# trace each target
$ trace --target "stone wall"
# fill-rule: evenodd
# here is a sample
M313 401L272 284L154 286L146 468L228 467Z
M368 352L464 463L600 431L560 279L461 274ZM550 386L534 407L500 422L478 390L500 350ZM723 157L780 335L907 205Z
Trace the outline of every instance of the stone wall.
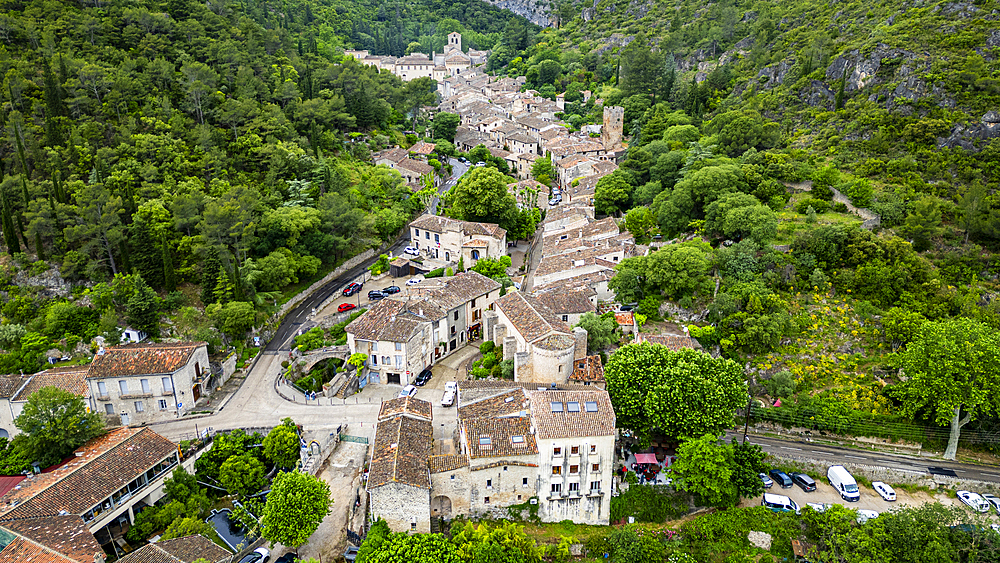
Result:
M430 490L400 483L390 483L369 489L370 501L370 518L374 521L381 517L386 521L392 531L403 532L430 533Z
M373 249L368 249L349 259L318 281L314 283L305 290L301 292L286 303L272 316L272 321L277 322L289 311L296 306L302 301L324 285L351 269L374 257L377 251ZM339 291L333 293L317 310L321 310L331 301L341 294ZM384 250L381 247L379 251Z

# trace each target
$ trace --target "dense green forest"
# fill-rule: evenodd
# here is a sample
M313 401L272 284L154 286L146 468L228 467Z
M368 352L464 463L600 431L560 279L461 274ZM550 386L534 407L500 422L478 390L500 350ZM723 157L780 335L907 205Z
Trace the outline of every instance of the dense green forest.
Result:
M530 25L477 0L464 3L416 2L411 4L211 2L4 2L0 7L0 73L3 77L0 112L0 188L4 255L0 255L3 323L0 328L0 373L37 370L44 352L57 347L67 352L99 335L115 341L126 324L155 335L208 339L213 349L225 342L235 343L283 301L351 255L391 240L424 205L392 170L371 166L370 152L413 140L399 132L412 126L421 106L436 103L435 83L426 79L408 82L342 58L342 48L353 46L400 55L414 43L426 50L438 48L449 31L462 30L471 46L488 47L500 40L506 27L522 41ZM39 288L55 274L73 285L54 291Z

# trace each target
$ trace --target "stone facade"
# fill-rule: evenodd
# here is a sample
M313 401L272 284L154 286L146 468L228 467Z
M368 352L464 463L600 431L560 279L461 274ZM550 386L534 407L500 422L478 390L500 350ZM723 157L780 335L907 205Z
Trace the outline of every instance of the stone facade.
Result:
M371 509L370 516L372 520L380 518L384 519L392 531L402 531L418 533L430 533L430 493L428 489L413 486L403 483L390 483L369 490Z
M539 517L546 522L557 522L567 519L580 523L600 525L608 523L614 460L614 435L585 437L538 439L539 461L538 473L543 483L539 491ZM557 468L558 476L552 468Z
M603 121L601 136L602 143L607 152L615 151L622 147L624 111L624 108L617 106L604 106Z
M421 253L432 258L457 263L460 257L468 257L464 262L464 268L469 269L481 258L496 258L506 254L506 231L495 224L466 222L443 217L425 214L410 223L411 244Z

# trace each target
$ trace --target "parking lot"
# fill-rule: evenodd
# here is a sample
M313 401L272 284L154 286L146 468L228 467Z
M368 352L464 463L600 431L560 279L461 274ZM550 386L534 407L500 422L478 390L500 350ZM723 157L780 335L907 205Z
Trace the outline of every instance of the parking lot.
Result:
M816 481L816 491L804 492L798 485L783 489L776 483L766 492L787 496L802 508L808 503L820 503L841 504L848 508L872 510L881 513L897 507L908 506L917 506L927 503L935 502L948 506L959 506L972 513L971 509L958 500L951 491L940 491L932 494L922 490L911 493L894 487L897 500L892 502L886 501L870 488L859 483L860 499L856 502L847 502L842 499L839 494L825 479ZM762 495L754 498L744 499L740 505L745 507L761 505ZM996 521L1000 522L995 513L991 516Z
M392 296L394 297L407 296L410 292L410 287L405 283L414 276L410 276L393 278L387 277L374 281L369 280L364 283L361 291L349 297L343 296L342 292L344 288L339 288L337 298L328 304L326 308L317 313L316 317L319 318L334 314L337 314L339 306L345 303L353 304L357 307L366 308L372 306L376 301L368 300L368 292L372 290L381 289L394 285L400 288L401 292Z

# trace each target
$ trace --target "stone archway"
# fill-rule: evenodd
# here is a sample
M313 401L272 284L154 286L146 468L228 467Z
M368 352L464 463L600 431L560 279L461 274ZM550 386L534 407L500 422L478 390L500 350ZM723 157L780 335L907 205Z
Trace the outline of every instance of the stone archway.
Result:
M444 495L440 495L433 498L431 502L431 516L450 519L452 515L452 503L450 498Z

